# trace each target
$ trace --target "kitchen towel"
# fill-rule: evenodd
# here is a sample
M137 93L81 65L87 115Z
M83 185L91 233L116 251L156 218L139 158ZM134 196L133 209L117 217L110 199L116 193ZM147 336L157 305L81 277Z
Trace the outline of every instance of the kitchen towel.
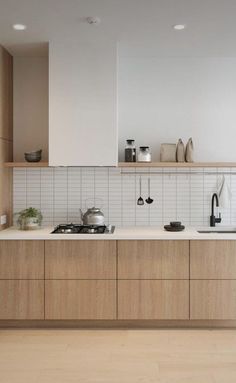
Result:
M222 176L221 181L220 179L219 184L217 192L219 200L219 203L220 207L224 208L228 208L229 207L232 196L232 194L228 184L225 178L225 176Z

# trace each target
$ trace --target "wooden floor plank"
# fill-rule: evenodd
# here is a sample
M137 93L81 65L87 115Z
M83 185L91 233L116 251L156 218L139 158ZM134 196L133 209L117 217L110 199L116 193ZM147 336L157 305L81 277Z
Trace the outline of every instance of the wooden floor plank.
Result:
M226 329L205 330L201 329L184 329L127 330L43 329L0 329L0 360L1 382L10 383L127 383L234 383L236 379L236 330Z

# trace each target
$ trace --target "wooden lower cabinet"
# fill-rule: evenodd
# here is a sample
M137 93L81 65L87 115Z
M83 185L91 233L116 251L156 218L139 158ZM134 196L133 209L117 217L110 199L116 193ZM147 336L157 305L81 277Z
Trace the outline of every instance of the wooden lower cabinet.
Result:
M116 280L45 280L45 319L59 320L86 319L116 319Z
M40 240L0 240L0 279L44 279L44 241Z
M44 280L0 280L0 320L37 320L44 319Z
M194 240L190 242L190 279L204 280L217 279L236 279L236 241L222 240Z
M142 319L146 320L157 319L167 320L189 319L189 280L118 280L118 319Z
M63 280L68 279L116 279L116 241L112 240L92 240L94 241L86 240L51 240L49 241L45 241L45 279L61 279Z
M177 240L120 240L118 243L118 279L174 279L189 279L189 241Z
M20 241L4 241L0 242L0 320L143 320L236 320L236 241L196 241L190 241L190 255L189 252L189 241L121 240L117 242L113 240L84 240Z
M190 319L201 320L236 320L236 280L190 280Z

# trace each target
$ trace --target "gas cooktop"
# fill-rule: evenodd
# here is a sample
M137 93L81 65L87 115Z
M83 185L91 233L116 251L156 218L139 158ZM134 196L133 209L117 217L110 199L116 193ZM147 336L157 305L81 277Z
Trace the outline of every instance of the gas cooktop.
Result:
M71 223L69 224L61 224L55 227L55 229L50 233L53 234L110 234L114 233L115 227L116 226L107 225L109 226L101 225L89 225L75 224Z

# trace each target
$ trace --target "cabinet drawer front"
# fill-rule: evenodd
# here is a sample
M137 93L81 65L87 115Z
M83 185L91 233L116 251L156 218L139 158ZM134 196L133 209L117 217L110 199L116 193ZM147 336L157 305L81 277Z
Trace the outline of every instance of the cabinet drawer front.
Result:
M148 280L134 281L120 280L118 283L118 319L189 319L189 282L187 281L170 280L166 281L165 280L147 281Z
M81 280L47 280L45 283L45 319L106 319L116 319L116 281L94 280L89 281Z
M217 241L211 240L206 240L202 241L190 241L190 279L236 279L236 241L218 240Z
M90 241L86 240L67 240L63 241L58 240L54 241L46 241L45 246L45 271L46 279L116 279L116 242L108 240L105 241L101 240L94 240Z
M36 280L0 280L0 319L8 320L39 319L44 319L44 281Z
M190 319L229 320L236 319L236 280L194 280L190 282Z
M189 241L169 241L141 240L137 241L127 240L122 241L118 241L118 278L121 279L189 279Z
M44 241L30 240L23 241L19 240L7 241L0 241L0 279L44 279Z

